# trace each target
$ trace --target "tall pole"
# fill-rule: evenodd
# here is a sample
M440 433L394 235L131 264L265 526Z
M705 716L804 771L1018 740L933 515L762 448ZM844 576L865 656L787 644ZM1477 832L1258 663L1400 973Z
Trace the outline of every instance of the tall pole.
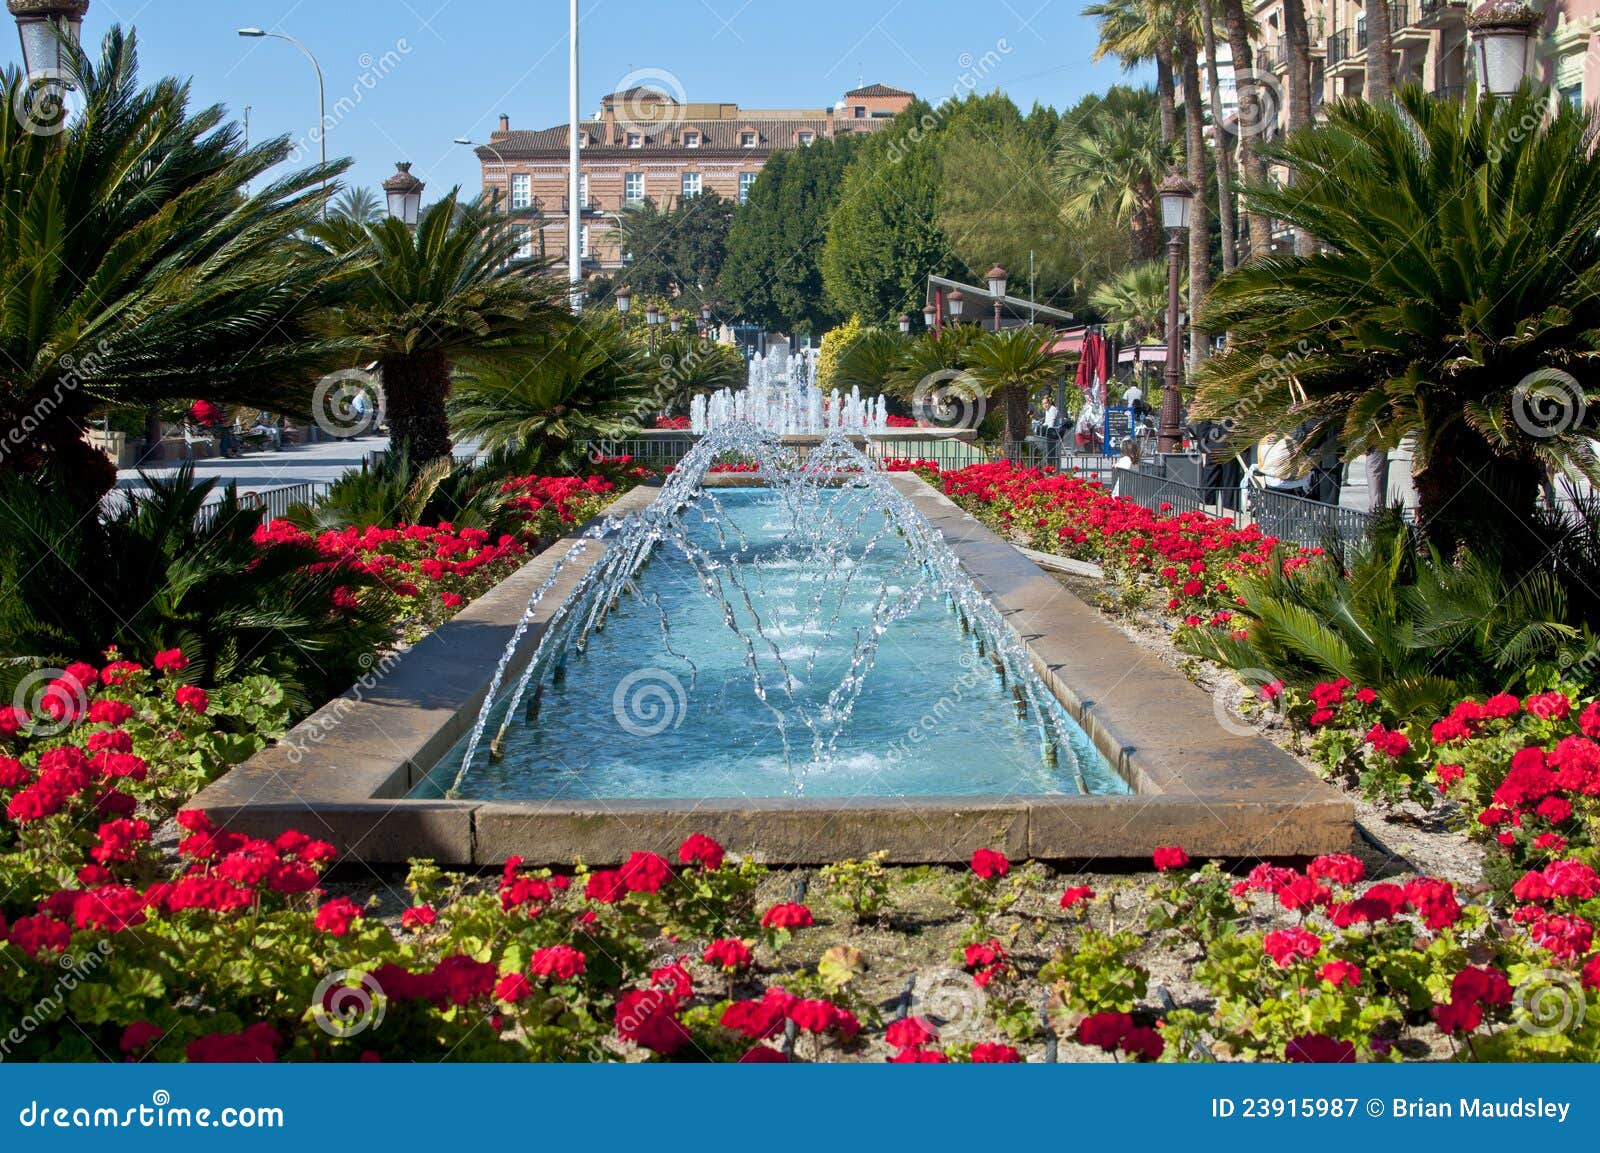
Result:
M1170 228L1168 241L1169 273L1167 323L1167 347L1163 391L1158 430L1158 450L1164 454L1181 451L1181 391L1182 369L1181 335L1179 327L1179 280L1181 272L1182 242L1182 229Z
M258 28L242 28L237 31L242 38L276 38L289 42L301 51L312 64L316 75L318 90L319 116L316 130L319 142L321 163L325 169L327 162L326 134L328 126L327 121L324 76L317 58L305 44L288 33L266 31ZM325 196L320 214L326 218L327 204ZM328 184L325 174L321 186L326 193Z
M581 248L582 206L579 201L580 191L580 151L579 142L580 122L579 97L579 0L569 0L569 173L568 256L571 302L574 313L582 310L582 265Z

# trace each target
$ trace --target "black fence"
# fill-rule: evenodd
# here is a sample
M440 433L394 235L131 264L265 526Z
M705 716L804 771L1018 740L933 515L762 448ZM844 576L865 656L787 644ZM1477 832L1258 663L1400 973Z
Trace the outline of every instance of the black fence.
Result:
M331 484L324 482L306 482L298 484L239 494L239 504L244 510L264 510L263 522L283 517L294 505L314 505L330 490ZM223 506L219 500L201 506L195 518L196 530L208 529L221 513Z

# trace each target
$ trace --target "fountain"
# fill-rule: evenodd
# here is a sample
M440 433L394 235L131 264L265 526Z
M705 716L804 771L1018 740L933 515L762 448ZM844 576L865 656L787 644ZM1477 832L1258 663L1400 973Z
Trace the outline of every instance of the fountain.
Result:
M737 391L726 389L691 400L690 430L699 436L734 424L749 424L785 437L820 437L836 432L858 437L888 432L888 403L882 395L866 399L855 386L844 396L835 388L825 395L816 384L817 349L807 347L793 357L785 344L751 357L747 387Z
M1127 786L1035 673L1023 644L941 538L879 469L835 426L804 456L782 443L777 431L794 424L793 394L757 387L735 399L672 474L649 507L593 526L571 546L530 597L469 734L425 780L423 794L455 798L554 796L569 791L595 796L702 796L713 771L738 795L897 795L935 787L942 795L1124 792ZM531 623L568 562L603 547L546 627L514 683L507 683ZM737 488L720 487L711 467L731 455L756 463ZM939 755L902 734L931 715L938 730ZM869 408L854 394L829 409L864 421Z

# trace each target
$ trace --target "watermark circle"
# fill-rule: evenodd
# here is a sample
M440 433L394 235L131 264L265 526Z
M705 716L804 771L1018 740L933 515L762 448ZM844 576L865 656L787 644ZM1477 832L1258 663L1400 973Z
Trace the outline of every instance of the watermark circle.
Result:
M634 130L661 129L682 122L687 114L687 96L685 87L677 75L667 70L658 68L645 68L629 71L614 88L613 113L617 123Z
M36 738L55 736L66 730L89 709L87 687L59 668L46 668L33 671L20 679L13 693L12 706L30 718L28 728L29 735Z
M314 995L312 1013L317 1025L330 1036L348 1038L381 1026L385 1015L386 1004L381 985L372 974L358 970L343 969L327 975L318 985Z
M13 94L12 107L16 120L25 131L36 136L53 137L65 132L82 105L81 92L71 76L59 69L45 68L31 72L20 80Z
M911 402L914 414L926 425L946 429L978 429L987 414L987 395L981 384L966 370L945 367L925 375L914 388Z
M324 376L313 389L312 416L319 429L331 437L357 436L381 426L383 419L384 395L381 383L375 374L362 369L345 369Z
M1561 435L1582 424L1587 413L1587 397L1581 384L1570 374L1556 368L1542 368L1524 377L1512 392L1512 417L1519 429L1527 435L1536 439L1547 439Z
M687 713L687 694L680 680L668 671L657 668L647 668L631 672L619 682L613 694L613 712L618 725L627 733L636 737L652 737L668 730L680 727Z

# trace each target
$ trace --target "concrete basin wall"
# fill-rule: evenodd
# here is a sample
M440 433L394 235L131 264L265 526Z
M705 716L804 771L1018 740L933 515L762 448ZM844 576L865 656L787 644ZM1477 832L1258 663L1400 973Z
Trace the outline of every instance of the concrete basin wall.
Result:
M884 850L895 863L964 862L976 847L995 847L1014 857L1068 860L1147 858L1157 846L1180 844L1197 857L1248 858L1307 855L1347 849L1353 836L1353 804L1273 744L1222 728L1209 695L1151 654L1143 651L1030 560L913 473L900 473L890 480L939 531L1027 647L1036 670L1134 790L1129 795L929 798L476 801L412 799L407 793L473 725L498 662L529 599L579 537L557 542L410 650L378 666L359 684L303 721L282 743L229 772L191 802L231 830L271 837L291 827L334 843L345 858L380 865L422 856L453 865L499 866L509 854L550 865L615 863L637 848L667 855L692 831L714 836L732 851L774 864L819 864ZM565 565L534 617L514 671L519 671L552 617L605 547L598 541ZM660 489L643 485L612 504L608 516L645 508ZM755 477L725 473L707 478L709 485L759 484Z

